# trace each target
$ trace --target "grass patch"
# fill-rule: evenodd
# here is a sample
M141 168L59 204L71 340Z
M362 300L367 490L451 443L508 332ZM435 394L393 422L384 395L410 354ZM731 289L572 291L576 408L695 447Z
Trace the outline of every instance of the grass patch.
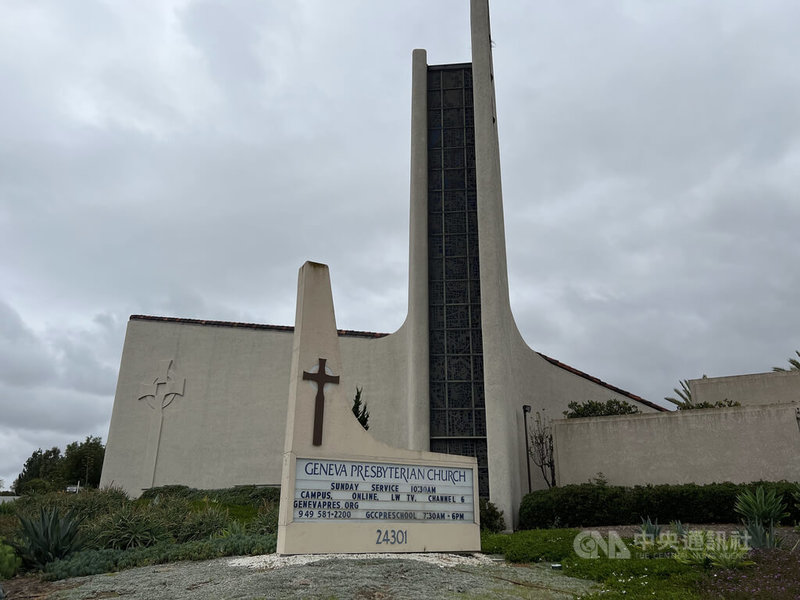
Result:
M787 550L753 551L750 558L756 565L734 570L710 568L681 563L669 557L645 557L630 539L623 540L631 552L630 559L601 557L594 559L579 558L572 547L578 529L545 529L522 531L511 534L482 534L482 552L504 555L511 562L529 563L542 561L562 563L564 575L597 582L601 588L590 594L580 596L581 600L627 600L632 599L697 600L709 598L721 600L769 599L784 600L800 598L800 553Z
M522 531L511 534L495 534L487 532L481 532L481 551L488 554L503 554L508 561L519 563L529 563L543 561L557 562L575 554L572 547L573 541L579 530L575 529L549 529L545 530L532 530Z
M706 573L698 568L682 564L668 558L644 559L640 558L622 559L599 558L595 559L581 559L575 556L564 560L564 573L569 576L596 581L602 585L602 590L580 598L627 599L638 599L691 600L705 598L700 591L700 583L705 579Z
M511 540L512 536L508 534L496 533L492 533L485 531L481 531L481 551L486 554L500 554L504 555Z
M231 518L243 523L249 523L255 518L258 513L258 509L256 506L250 505L221 504L220 506L223 510L227 510Z
M557 562L574 555L573 542L575 537L580 531L576 529L547 529L545 530L535 530L521 531L511 535L505 550L505 558L511 562L526 563L545 561Z

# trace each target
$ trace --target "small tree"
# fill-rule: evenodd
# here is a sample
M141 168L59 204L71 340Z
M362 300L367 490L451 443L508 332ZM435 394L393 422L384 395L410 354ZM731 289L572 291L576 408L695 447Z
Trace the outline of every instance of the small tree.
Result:
M691 391L688 384L688 380L680 380L681 389L673 388L679 399L672 397L665 397L664 399L676 405L677 410L686 410L710 408L720 408L740 406L739 402L726 399L712 403L707 401L699 402L693 402Z
M556 482L554 458L554 443L552 429L548 419L544 417L537 411L533 426L533 431L529 433L530 438L529 453L535 464L539 467L548 488L556 487Z
M352 409L354 415L365 430L369 429L368 421L370 417L366 402L362 403L361 396L363 388L358 388L357 386Z
M73 442L67 445L62 461L61 469L63 477L67 482L73 484L80 480L84 486L99 487L105 449L100 437L88 436L83 442Z
M688 384L688 380L680 380L681 389L673 388L673 390L676 394L678 398L672 397L665 397L664 399L676 405L679 410L692 406L692 398L691 391Z
M788 369L780 367L773 367L773 372L785 372L796 371L800 370L800 360L793 358L789 358L788 361L790 365ZM797 356L800 358L800 351L796 351Z
M638 407L625 401L621 401L616 399L611 399L605 402L592 400L588 400L580 404L575 401L568 403L568 410L563 413L566 418L577 418L620 415L637 414L641 412Z
M13 484L13 489L18 495L25 491L26 483L30 481L36 480L37 487L41 487L41 482L46 482L45 487L52 487L56 489L63 487L63 480L61 468L62 455L59 447L54 447L48 450L37 449L26 461L21 472Z

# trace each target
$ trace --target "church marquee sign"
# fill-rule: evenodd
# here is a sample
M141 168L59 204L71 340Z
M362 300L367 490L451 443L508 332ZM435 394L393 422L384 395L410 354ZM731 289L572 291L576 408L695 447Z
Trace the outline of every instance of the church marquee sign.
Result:
M447 466L297 458L295 473L295 491L293 505L293 520L300 522L344 521L349 522L418 522L433 521L447 523L475 522L473 469Z

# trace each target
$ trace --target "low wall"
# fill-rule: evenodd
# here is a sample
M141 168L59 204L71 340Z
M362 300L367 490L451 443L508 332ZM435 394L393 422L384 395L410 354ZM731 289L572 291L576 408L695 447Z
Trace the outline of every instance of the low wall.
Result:
M693 400L697 402L707 401L713 404L718 401L728 400L738 402L744 406L784 403L800 401L800 371L785 371L698 379L689 381L690 388Z
M602 473L611 485L706 483L729 481L737 483L761 480L779 480L800 481L800 403L683 411L625 416L558 420L553 422L557 484L585 483Z

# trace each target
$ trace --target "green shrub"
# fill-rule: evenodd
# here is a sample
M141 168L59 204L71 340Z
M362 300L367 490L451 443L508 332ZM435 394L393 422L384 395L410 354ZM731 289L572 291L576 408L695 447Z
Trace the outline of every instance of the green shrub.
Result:
M503 512L498 509L493 503L481 497L479 501L480 519L480 529L495 533L504 531L506 527Z
M192 510L192 506L189 500L178 496L170 497L157 498L151 502L138 500L137 505L143 510L151 513L163 523L171 537L177 539L181 535L183 523L187 516Z
M624 496L624 488L602 484L591 484L571 485L536 491L524 497L520 507L520 529L548 528L556 521L566 526L581 526L632 523L639 522L639 515L632 511Z
M156 498L183 498L190 501L207 500L228 505L249 505L258 507L263 501L278 502L280 498L280 487L254 486L238 486L230 488L211 490L200 490L178 485L151 488L142 493L141 499L152 500Z
M54 561L46 565L44 578L52 580L111 572L116 570L121 557L130 551L107 549L92 549L75 552L67 558Z
M140 498L143 499L152 500L161 497L175 497L189 499L197 490L184 485L167 485L147 489L141 494Z
M15 515L0 515L0 539L4 539L9 540L17 538L19 535L19 518Z
M38 517L32 518L20 516L21 541L12 543L21 556L26 566L41 569L48 563L54 560L65 557L83 546L83 541L79 534L80 521L71 513L62 516L57 508L49 509L41 507Z
M52 562L45 568L45 578L52 580L110 572L131 568L182 560L205 560L224 556L268 554L276 551L276 537L272 535L263 536L253 535L235 535L235 536L176 544L162 542L154 546L133 548L128 550L87 550L72 554L69 558Z
M14 549L10 546L5 544L0 541L0 580L12 578L20 567L22 563L21 558L16 553Z
M15 515L17 509L16 505L16 501L0 502L0 516L7 515Z
M32 478L22 483L17 486L17 493L23 496L29 495L44 494L63 489L63 481L50 481L40 478Z
M505 556L508 561L527 563L541 561L560 561L574 554L573 545L575 537L581 532L576 529L550 529L542 530L520 531L511 536L505 547Z
M568 403L568 410L563 412L566 419L607 416L638 414L641 412L638 407L625 401L621 401L617 399L611 399L604 402L601 401L589 400L579 403L575 401Z
M761 485L779 495L790 493L795 489L794 484L786 482L765 482L739 485L731 483L636 486L632 488L608 485L602 482L566 486L536 491L524 497L520 506L520 529L546 528L556 522L573 527L636 524L649 515L657 516L662 522L679 521L690 523L731 523L739 520L734 508L738 493ZM791 508L783 521L789 523L800 520L800 505Z
M237 520L232 519L227 526L218 533L215 537L227 537L239 535L247 535L248 531L248 526Z
M58 495L66 509L73 511L77 516L83 519L92 519L118 509L131 502L125 491L120 488L111 487L102 489L87 488L78 493L62 493Z
M264 502L259 509L258 513L254 519L248 525L248 532L254 534L262 535L271 534L276 534L278 529L279 509L279 503L273 502Z
M153 510L146 506L127 504L115 511L99 518L92 525L90 531L92 545L97 548L122 550L139 547L148 547L171 538L165 521L159 511Z
M196 541L206 539L219 534L230 524L231 520L227 512L207 504L201 511L193 511L186 514L180 527L176 538L178 542Z
M62 513L71 512L79 519L89 520L112 511L130 502L125 492L119 488L113 488L97 489L87 488L78 493L69 493L62 491L27 496L23 496L13 503L18 514L22 516L34 516L43 508L58 508Z

